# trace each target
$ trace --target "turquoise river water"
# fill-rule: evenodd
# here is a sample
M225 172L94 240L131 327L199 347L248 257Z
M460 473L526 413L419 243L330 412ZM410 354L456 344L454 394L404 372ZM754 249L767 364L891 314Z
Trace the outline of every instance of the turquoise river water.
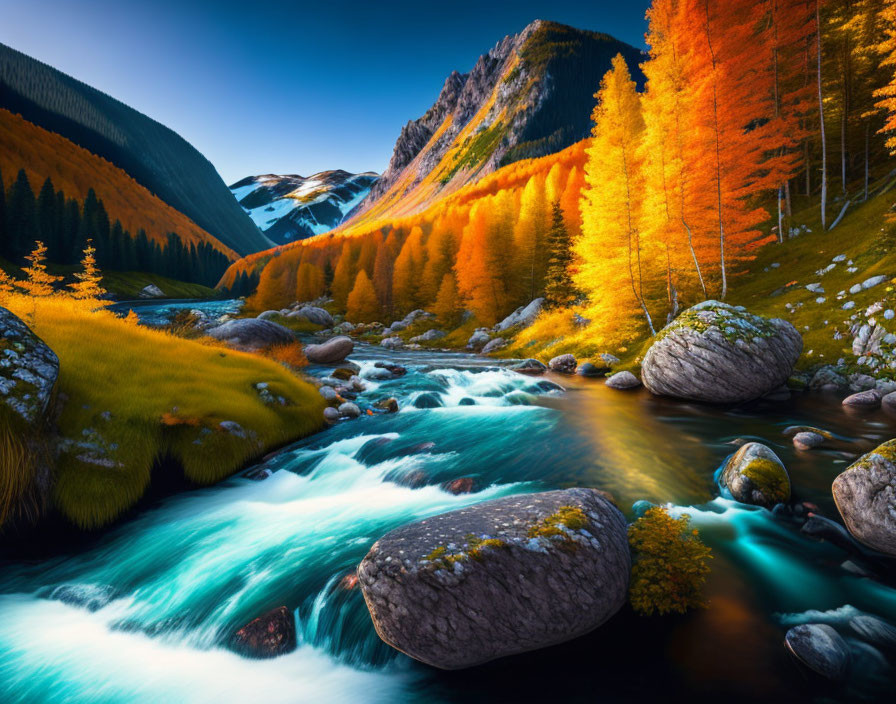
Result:
M243 702L420 702L569 701L713 700L868 701L892 696L894 658L850 637L848 619L862 611L896 623L896 581L857 574L846 549L801 534L799 521L721 498L713 476L739 438L761 440L774 448L789 469L796 501L812 501L823 515L837 520L829 483L855 456L896 435L896 420L882 413L847 414L836 399L813 395L726 409L656 399L643 391L613 392L598 381L549 375L535 378L515 374L490 360L464 354L391 352L360 345L351 358L362 366L362 378L379 359L407 366L409 374L389 382L371 382L359 401L363 407L386 396L398 397L402 411L345 422L284 449L263 465L274 473L262 482L238 476L215 486L159 499L97 539L67 547L62 555L0 561L0 701L8 703ZM611 492L631 520L633 503L644 499L688 514L715 555L707 591L710 607L684 616L641 618L626 608L597 631L573 642L461 672L440 672L415 662L378 641L360 593L338 586L380 535L406 522L497 497L571 486L594 486ZM782 644L786 628L801 622L829 622L847 636L854 657L849 681L843 685L820 684L795 665ZM300 639L296 652L271 660L248 660L227 649L232 632L256 616L283 603L294 611ZM782 430L794 424L823 426L841 439L836 449L796 452ZM439 485L457 477L474 477L475 493L454 496Z

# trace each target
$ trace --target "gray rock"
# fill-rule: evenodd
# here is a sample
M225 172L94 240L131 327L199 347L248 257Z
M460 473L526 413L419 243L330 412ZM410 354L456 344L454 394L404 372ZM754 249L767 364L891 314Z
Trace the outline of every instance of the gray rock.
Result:
M876 408L880 407L882 397L880 392L875 389L870 389L847 396L842 402L842 405L851 407L870 408Z
M29 425L37 423L46 413L59 372L59 360L55 353L16 316L5 308L0 308L0 401L21 421ZM0 421L5 414L0 410Z
M160 298L165 296L164 292L159 287L154 284L150 284L141 289L138 295L139 298L144 299Z
M246 438L247 434L246 430L241 425L235 421L226 420L220 422L219 425L220 429L230 434L240 438Z
M339 396L335 389L331 386L320 386L319 391L320 395L328 402L336 402L339 398Z
M644 385L655 394L716 403L736 403L755 399L784 384L789 377L802 349L802 339L791 323L778 319L767 319L718 301L706 301L687 310L657 335L643 361L641 375Z
M388 337L381 340L380 345L387 349L399 349L404 346L404 341L399 337L395 336L393 337Z
M757 442L747 442L727 462L720 478L720 484L728 489L734 499L742 503L756 505L771 509L775 504L784 503L790 500L791 487L789 477L780 459L769 447Z
M809 383L809 387L814 390L839 390L847 388L849 383L845 377L837 371L837 369L829 365L825 365L816 371Z
M606 365L612 366L619 363L620 359L614 355L607 353L602 353L598 356Z
M867 546L896 558L896 439L891 439L870 452L862 456L835 479L832 486L833 498L848 530L855 538Z
M325 419L329 422L334 422L340 419L340 413L336 408L330 407L326 407L323 411L323 415Z
M825 439L822 435L811 431L804 431L794 434L792 441L795 447L800 450L809 450L824 443Z
M543 307L544 302L544 298L537 298L527 305L518 308L499 323L495 328L496 332L501 332L515 327L526 328L533 324Z
M314 345L309 345L304 348L304 353L309 362L316 364L335 364L343 361L354 349L354 342L348 336L338 336L330 339L323 343Z
M620 371L610 376L605 383L608 387L619 390L624 390L636 388L642 385L640 381L631 371Z
M478 329L472 334L467 343L467 348L473 350L479 350L487 344L491 338L491 336L485 328Z
M324 309L312 306L303 306L297 310L288 314L287 317L292 318L303 318L313 324L328 328L334 326L334 320L330 313Z
M257 316L257 319L262 320L270 320L277 317L282 317L280 311L272 310L268 310L261 313Z
M877 275L872 277L871 277L862 282L861 287L863 290L867 290L885 282L889 277L885 275Z
M283 326L268 320L261 320L257 319L239 319L230 321L209 330L207 334L237 347L248 349L256 349L293 342L295 338L292 332Z
M896 411L896 390L883 396L881 400L881 404L883 408Z
M548 366L551 371L567 374L574 374L577 367L577 359L571 354L564 354L553 358L549 361Z
M625 603L630 570L630 557L624 517L599 490L578 488L498 499L412 523L392 531L376 542L362 561L358 571L364 597L378 635L390 645L416 659L440 668L457 669L563 642L589 632L607 620ZM558 530L543 530L550 522L556 522Z
M529 358L511 366L510 369L519 373L530 375L539 375L543 374L547 371L547 367L541 362L535 359Z
M852 618L849 623L850 628L860 637L866 642L887 648L896 648L896 628L890 624L875 616L863 614Z
M410 342L415 343L427 342L441 339L447 335L444 331L436 329L431 329L419 335L411 338Z
M586 377L596 377L603 376L608 371L609 371L607 367L598 366L590 362L584 362L578 366L575 374Z
M794 657L815 672L828 679L839 681L844 679L849 661L849 651L846 642L831 626L824 624L802 624L788 630L785 637L785 644Z
M498 350L506 346L506 342L502 337L497 337L492 339L482 348L481 353L486 355Z
M338 409L340 416L348 418L357 418L361 416L361 410L355 403L347 402L340 405Z

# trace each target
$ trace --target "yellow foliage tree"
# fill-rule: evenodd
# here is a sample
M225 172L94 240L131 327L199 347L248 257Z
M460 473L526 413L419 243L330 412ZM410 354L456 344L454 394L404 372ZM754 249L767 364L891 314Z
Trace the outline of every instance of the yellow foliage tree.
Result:
M396 311L400 314L406 313L417 307L419 300L418 295L419 281L425 262L425 254L423 244L423 231L419 226L415 226L410 232L395 261L393 275L392 289L393 301Z
M0 269L0 306L5 306L9 297L14 290L15 281L10 277L7 274L3 269Z
M640 314L651 336L655 332L646 301L644 247L640 237L639 224L643 178L638 150L644 127L638 95L624 58L618 54L612 61L612 68L603 78L593 116L595 124L585 172L587 186L582 199L583 235L575 248L582 263L575 279L579 288L588 294L589 301L587 317L593 320L598 330L610 331L623 327L634 333Z
M442 279L435 302L432 307L432 311L437 317L441 324L447 327L453 327L457 323L460 316L460 300L454 275L450 272L446 272Z
M54 292L54 284L62 280L62 277L49 274L46 269L46 256L47 248L42 241L36 241L35 247L30 254L26 256L29 266L22 268L27 278L22 281L17 281L15 285L27 295L34 297L51 296Z
M380 309L375 289L365 270L361 269L358 273L353 287L348 297L346 313L348 319L354 322L366 323L375 321L379 317Z
M87 300L95 300L107 292L101 285L102 275L96 263L96 252L91 239L88 239L81 262L82 270L74 274L76 281L68 286L72 289L73 298Z
M878 45L878 51L885 57L880 65L887 68L889 75L889 79L886 85L878 90L874 95L881 99L875 105L886 112L886 122L880 132L889 135L886 144L891 154L896 155L896 0L887 0L881 11L881 18L884 23L885 39Z
M311 301L323 295L324 289L324 271L318 266L309 262L303 262L299 267L297 272L296 301Z

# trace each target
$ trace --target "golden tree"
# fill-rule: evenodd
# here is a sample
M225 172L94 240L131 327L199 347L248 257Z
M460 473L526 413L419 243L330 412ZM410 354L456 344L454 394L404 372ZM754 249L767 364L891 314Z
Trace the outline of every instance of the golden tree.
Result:
M0 269L0 306L5 306L9 297L14 292L15 281L2 269Z
M62 277L49 274L46 268L46 256L47 248L42 241L35 241L35 247L30 254L26 256L29 266L24 267L23 271L27 278L22 281L17 281L15 285L27 295L34 297L43 297L52 295L54 291L54 284L62 280Z
M95 250L91 239L88 238L81 262L82 270L74 274L76 282L69 284L74 298L78 299L95 300L107 292L101 285L102 275L96 263Z
M347 299L346 317L352 321L364 323L373 322L379 317L380 310L376 292L365 270L361 269L358 273L353 287Z
M878 90L875 95L881 99L875 105L886 113L886 122L880 132L889 135L886 144L891 154L896 155L896 0L886 0L886 3L880 14L884 22L885 39L879 44L878 49L884 58L880 65L886 67L889 79L886 85Z
M452 327L457 323L460 316L460 300L454 275L450 272L446 272L443 277L440 285L436 299L432 307L432 311L440 322L447 327Z

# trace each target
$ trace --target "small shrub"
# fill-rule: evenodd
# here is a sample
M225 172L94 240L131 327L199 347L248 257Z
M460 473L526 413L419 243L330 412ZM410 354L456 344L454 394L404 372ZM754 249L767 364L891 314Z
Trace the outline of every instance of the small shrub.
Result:
M263 355L292 369L300 369L308 365L308 361L304 354L302 344L296 341L272 346L263 351Z
M656 507L648 510L645 515L628 527L630 545L635 554L629 593L630 602L635 611L643 615L673 613L684 613L691 608L702 608L706 606L702 591L710 570L708 562L712 557L710 548L701 541L696 530L689 530L689 517L685 515L675 519L663 508Z

